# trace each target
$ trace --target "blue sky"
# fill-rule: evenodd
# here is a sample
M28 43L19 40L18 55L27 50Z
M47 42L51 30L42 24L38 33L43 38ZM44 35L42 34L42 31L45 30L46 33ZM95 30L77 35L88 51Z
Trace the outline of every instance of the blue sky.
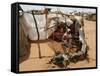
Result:
M65 13L67 12L71 12L75 11L80 12L90 12L95 13L97 11L94 9L84 8L80 8L66 7L62 7L50 6L41 6L37 5L39 6L35 5L20 5L24 11L29 11L34 9L37 10L42 10L46 7L48 8L52 8L52 11L57 11L57 9Z

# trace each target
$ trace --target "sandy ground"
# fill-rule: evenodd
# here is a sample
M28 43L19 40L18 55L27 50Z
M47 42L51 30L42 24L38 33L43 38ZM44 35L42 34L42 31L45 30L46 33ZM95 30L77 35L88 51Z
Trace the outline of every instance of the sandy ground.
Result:
M21 63L20 62L19 69L21 71L27 71L42 70L47 70L56 69L60 69L60 68L52 64L48 64L48 62L54 54L54 49L58 50L62 50L61 44L57 42L53 41L47 41L49 42L42 43L36 44L38 43L32 43L31 45L30 54L29 58ZM95 25L96 27L96 22L94 21L86 21L85 19L84 23L85 25L84 27L86 38L87 43L89 47L89 52L88 50L89 58L89 62L90 60L89 64L86 60L80 61L76 63L69 63L71 64L67 67L74 68L80 68L91 67L95 67L96 65L96 35L95 30L96 32L96 28ZM40 49L41 52L41 57L43 58L39 58L39 49ZM40 45L40 48L39 48L38 49L38 45Z

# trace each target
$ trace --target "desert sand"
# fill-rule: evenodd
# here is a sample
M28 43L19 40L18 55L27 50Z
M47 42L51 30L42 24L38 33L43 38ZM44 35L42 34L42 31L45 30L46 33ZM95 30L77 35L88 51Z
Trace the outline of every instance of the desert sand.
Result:
M19 64L19 70L22 71L29 71L42 70L46 70L57 69L61 69L53 64L48 64L49 60L51 59L54 54L54 49L58 50L62 50L61 44L57 42L48 40L49 41L47 41L43 43L42 42L38 44L39 43L31 43L30 54L27 60L24 61ZM74 68L79 68L92 67L96 67L96 22L94 21L90 21L84 20L84 27L86 38L87 43L89 47L88 53L89 57L89 63L85 60L77 62L78 63L69 63L71 64L67 67ZM41 58L39 58L39 50L40 49L41 55ZM37 45L40 45L40 48L37 47L39 46Z

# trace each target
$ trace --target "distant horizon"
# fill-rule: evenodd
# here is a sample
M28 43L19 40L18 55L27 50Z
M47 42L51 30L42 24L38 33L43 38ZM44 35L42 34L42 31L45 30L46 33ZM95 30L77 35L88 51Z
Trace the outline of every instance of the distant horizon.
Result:
M92 8L94 9L90 8L80 8L76 7L78 8L73 7L69 7L65 6L67 7L62 7L52 6L48 6L34 5L21 5L20 3L21 8L25 11L30 11L34 9L37 10L44 10L44 8L51 8L51 11L55 11L59 10L65 13L68 13L76 11L78 12L91 13L96 13L96 9Z

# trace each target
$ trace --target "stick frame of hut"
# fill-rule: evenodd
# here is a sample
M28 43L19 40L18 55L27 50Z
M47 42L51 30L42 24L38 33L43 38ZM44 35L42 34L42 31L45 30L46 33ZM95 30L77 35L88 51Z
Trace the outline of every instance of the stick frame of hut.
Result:
M40 15L45 14L46 23L45 27L46 33L46 38L47 36L47 30L51 28L56 27L54 26L48 28L47 24L48 26L47 21L49 12L51 14L56 14L58 16L59 15L66 16L70 17L68 16L72 16L73 19L73 15L66 14L61 12L51 12L47 10L49 9L45 8L44 10L33 10L25 12L27 13L31 13L33 17L35 24L36 29L37 31L38 39L34 41L37 41L38 45L39 53L39 58L42 58L41 53L39 41L40 39L39 30L38 29L37 22L34 15ZM54 46L52 46L54 51L55 53L55 50ZM53 34L53 41L54 39L54 32ZM83 26L84 24L83 23L85 22L82 22ZM31 42L35 42L33 41L35 40L31 41ZM82 19L83 21L83 16ZM66 18L64 19L66 20ZM65 21L65 22L66 22L67 21ZM52 41L52 43L53 43L53 42Z

